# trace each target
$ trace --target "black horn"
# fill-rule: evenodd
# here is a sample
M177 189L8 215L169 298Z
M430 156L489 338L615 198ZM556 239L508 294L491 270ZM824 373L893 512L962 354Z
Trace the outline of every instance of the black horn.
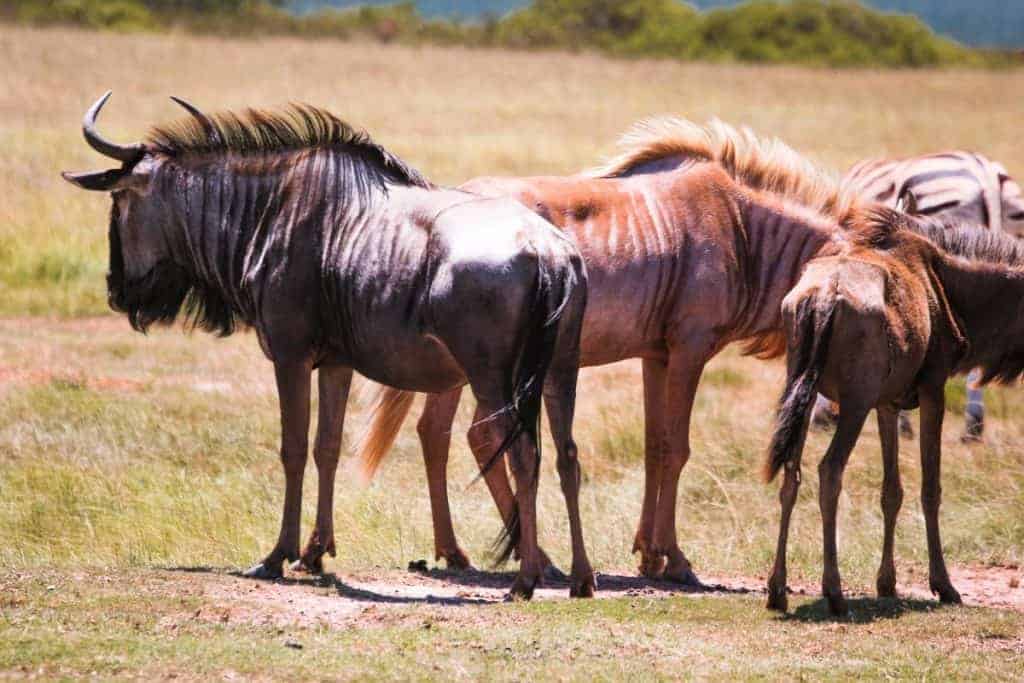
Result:
M112 91L108 91L95 102L85 115L83 121L83 134L88 144L99 153L123 162L132 162L138 160L145 152L144 144L138 143L127 145L115 144L103 138L98 132L95 127L97 116L111 95Z
M196 107L187 101L181 98L171 95L170 99L183 108L198 121L203 128L208 138L212 142L219 141L220 135L217 127L210 118Z

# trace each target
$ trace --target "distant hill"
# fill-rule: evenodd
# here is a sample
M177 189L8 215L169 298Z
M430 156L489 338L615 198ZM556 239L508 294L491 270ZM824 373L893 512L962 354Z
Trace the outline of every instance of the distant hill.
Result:
M939 34L946 35L968 45L981 46L1024 47L1024 0L867 0L865 4L884 11L903 12L917 15ZM422 14L431 17L479 18L489 14L499 16L530 4L528 0L416 0L416 4ZM326 6L349 7L367 4L390 4L384 0L292 0L292 6L302 12ZM735 0L690 0L690 4L702 9L740 4Z

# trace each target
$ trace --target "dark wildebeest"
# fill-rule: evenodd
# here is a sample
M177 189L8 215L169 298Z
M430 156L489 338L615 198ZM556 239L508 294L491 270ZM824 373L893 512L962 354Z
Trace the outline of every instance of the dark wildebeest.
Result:
M739 131L717 121L702 127L681 119L657 119L639 125L624 140L625 152L602 168L573 177L487 178L471 181L462 188L489 195L514 197L571 235L582 251L589 274L589 302L583 325L581 363L587 367L638 357L643 359L646 473L642 512L634 543L642 573L688 583L697 580L677 541L675 513L679 474L690 456L689 429L691 409L703 366L729 342L743 341L747 352L770 358L784 352L780 302L798 279L804 263L844 237L840 222L855 211L854 198L841 192L833 179L777 140L759 140L748 130ZM436 554L457 567L469 563L456 541L447 501L445 475L451 426L460 391L428 396L419 429L428 474L435 529ZM371 473L387 450L412 402L412 394L382 387L376 413L361 456ZM514 500L509 483L499 469L487 473L489 487L504 516ZM474 445L475 456L484 464L491 453Z
M123 163L119 169L63 176L82 188L111 192L109 300L141 332L153 323L171 323L181 311L197 326L226 336L240 323L255 328L263 351L274 365L279 394L286 493L280 536L272 552L246 574L255 577L279 577L286 558L319 569L324 553L334 554L332 497L346 403L353 369L379 382L412 391L447 392L468 383L479 403L477 429L501 453L508 449L516 484L517 519L506 539L507 553L516 543L522 563L511 594L529 598L543 568L536 543L535 502L539 457L537 431L542 391L552 406L559 470L571 521L573 556L572 595L592 595L593 574L584 549L577 504L579 472L571 429L587 277L578 251L558 230L514 201L435 187L409 166L328 112L304 105L277 112L253 111L206 116L181 100L191 117L153 130L146 142L120 146L102 139L94 122L109 92L85 114L84 135L94 149ZM318 368L319 416L314 456L320 477L316 526L303 553L299 552L301 486L307 455L311 373Z
M884 543L876 587L880 596L895 596L894 529L903 494L898 467L897 411L920 406L921 496L928 541L930 589L945 603L960 603L960 596L948 578L939 535L941 432L944 413L944 386L951 375L981 367L982 380L1016 381L1024 371L1024 331L1020 309L1024 294L1024 244L1006 234L969 227L949 227L937 219L907 216L881 207L853 229L856 241L838 254L813 260L783 304L788 352L788 379L764 473L770 479L783 467L785 474L780 494L782 518L774 570L768 584L770 608L786 609L786 545L789 521L800 481L800 463L808 419L817 390L838 403L840 410L836 432L819 468L824 547L823 592L833 613L846 613L837 562L836 515L843 471L870 409L876 408L884 463L883 493Z

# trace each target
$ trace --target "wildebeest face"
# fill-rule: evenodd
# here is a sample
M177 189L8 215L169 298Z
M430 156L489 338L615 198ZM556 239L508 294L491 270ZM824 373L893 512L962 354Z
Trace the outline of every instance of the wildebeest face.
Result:
M132 187L117 190L112 195L113 202L109 229L110 257L107 279L109 303L113 309L128 315L133 327L143 330L154 322L170 322L178 312L190 287L186 271L173 260L169 245L171 211L159 193L149 192L149 181L145 180Z
M121 167L104 171L62 174L65 179L84 189L111 193L113 203L109 228L110 258L108 277L108 299L112 308L127 314L133 327L142 331L154 322L169 322L174 319L190 289L189 281L183 268L172 260L168 238L172 213L164 198L152 188L161 161L141 144L119 145L106 140L95 130L95 118L111 93L107 93L94 104L83 120L83 130L87 143L101 153L122 162Z

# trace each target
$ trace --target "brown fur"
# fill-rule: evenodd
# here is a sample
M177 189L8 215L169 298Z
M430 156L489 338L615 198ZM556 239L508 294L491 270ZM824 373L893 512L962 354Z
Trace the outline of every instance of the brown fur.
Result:
M961 598L948 579L939 536L939 471L945 382L953 374L981 366L987 379L1017 379L1024 371L1024 323L1019 312L1024 295L1024 249L1012 238L980 229L952 228L933 220L913 218L882 208L861 215L846 247L831 255L812 260L783 305L789 349L787 386L780 403L779 420L765 469L769 477L785 466L786 475L781 492L782 518L776 562L769 584L769 606L785 609L785 558L788 523L800 481L799 470L809 410L816 389L840 405L837 432L819 468L825 547L823 590L834 613L846 612L839 576L835 538L837 505L843 470L870 409L878 409L885 465L882 505L885 518L885 538L878 578L879 595L895 595L893 540L896 515L903 499L898 470L897 410L921 406L922 500L928 535L931 589L945 602L959 602ZM817 324L814 319L831 319L830 325Z

